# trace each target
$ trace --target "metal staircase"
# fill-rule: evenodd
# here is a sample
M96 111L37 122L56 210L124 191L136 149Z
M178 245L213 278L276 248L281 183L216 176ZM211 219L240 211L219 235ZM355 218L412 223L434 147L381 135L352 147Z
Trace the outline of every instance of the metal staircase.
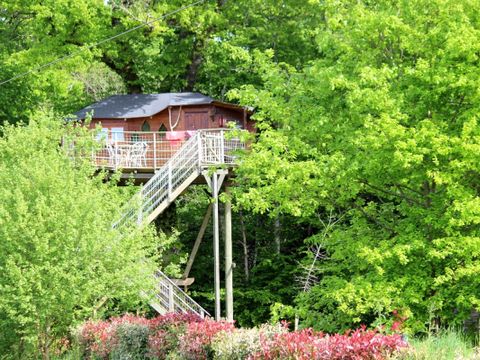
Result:
M160 214L206 170L211 167L234 164L236 150L244 148L244 144L238 138L232 138L232 131L224 129L216 130L197 130L193 136L182 145L176 153L170 158L126 205L122 217L112 226L118 229L131 226L143 227L151 222ZM155 297L156 302L150 304L158 313L175 312L179 313L186 312L195 313L202 317L210 314L197 303L182 290L162 272L158 270L155 275L158 286L158 291Z

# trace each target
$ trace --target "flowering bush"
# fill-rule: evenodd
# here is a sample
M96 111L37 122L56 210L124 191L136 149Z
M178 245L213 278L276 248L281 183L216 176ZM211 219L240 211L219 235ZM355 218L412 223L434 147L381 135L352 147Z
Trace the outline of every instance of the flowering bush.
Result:
M407 347L407 345L400 335L396 334L390 335L383 335L374 330L367 330L363 327L352 332L348 332L345 334L326 335L320 332L315 332L311 329L307 329L300 331L274 335L272 339L265 338L261 338L261 351L255 354L252 358L265 360L272 359L288 359L305 360L309 359L322 360L380 360L385 359L399 351Z

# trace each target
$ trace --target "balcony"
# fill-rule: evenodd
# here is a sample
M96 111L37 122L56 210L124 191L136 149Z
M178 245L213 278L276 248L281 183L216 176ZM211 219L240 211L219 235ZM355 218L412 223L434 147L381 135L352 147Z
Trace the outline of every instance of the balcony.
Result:
M164 166L173 155L192 137L198 137L198 144L203 165L224 164L234 164L235 150L244 149L244 143L237 138L232 138L233 130L225 129L210 129L190 131L152 132L123 131L107 129L102 129L96 136L95 140L99 143L98 147L89 154L94 164L99 168L111 170L121 170L127 172L152 173Z

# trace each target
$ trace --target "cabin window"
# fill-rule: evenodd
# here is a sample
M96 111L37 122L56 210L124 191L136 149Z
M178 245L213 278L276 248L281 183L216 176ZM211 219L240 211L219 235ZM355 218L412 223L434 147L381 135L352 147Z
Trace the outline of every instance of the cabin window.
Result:
M168 130L166 126L162 123L158 130L160 138L164 138L165 137Z
M130 141L133 142L138 142L140 141L140 137L138 133L134 132L136 133L130 133Z
M106 142L108 138L108 131L110 131L106 128L102 128L97 134L96 136L96 140L100 142Z
M144 124L143 122L141 130L145 132L149 132L151 130L150 125L147 121L144 121Z
M110 139L114 142L124 141L124 129L121 127L114 127L111 129L112 139Z

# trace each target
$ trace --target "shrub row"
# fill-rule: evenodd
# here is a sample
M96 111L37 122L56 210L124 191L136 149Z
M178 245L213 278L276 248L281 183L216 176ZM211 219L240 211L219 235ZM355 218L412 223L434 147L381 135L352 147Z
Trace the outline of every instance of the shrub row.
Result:
M293 332L289 332L286 325L265 325L251 329L236 329L231 323L202 318L189 314L169 314L150 319L128 315L106 321L88 321L80 327L77 336L85 359L226 359L237 359L266 360L271 359L364 360L378 360L385 359L406 348L407 345L398 334L386 335L363 328L343 334L328 335L308 329Z

